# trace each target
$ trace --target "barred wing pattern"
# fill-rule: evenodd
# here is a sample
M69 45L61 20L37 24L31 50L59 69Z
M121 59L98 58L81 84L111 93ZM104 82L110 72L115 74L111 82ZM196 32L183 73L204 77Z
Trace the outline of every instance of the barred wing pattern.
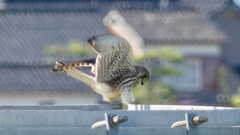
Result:
M110 102L117 97L121 95L122 101L125 103L130 103L134 102L134 96L132 92L133 87L140 83L143 85L145 80L146 82L149 77L149 72L145 67L141 66L132 66L130 55L131 51L131 47L129 43L124 39L119 37L111 36L100 36L98 37L93 37L87 40L95 53L96 52L98 55L96 59L85 60L81 61L73 62L66 64L57 61L55 66L52 70L53 72L60 71L69 75L89 85L96 92L102 95L104 100ZM78 70L77 67L83 67L85 66L92 67L92 73L96 75L94 77Z
M131 47L128 42L124 39L119 37L111 36L102 36L98 37L94 37L89 39L88 41L91 46L93 49L98 55L96 59L95 69L96 71L95 78L97 82L105 82L113 79L123 75L124 70L122 69L126 69L133 70L133 67L132 67L130 55L131 51Z

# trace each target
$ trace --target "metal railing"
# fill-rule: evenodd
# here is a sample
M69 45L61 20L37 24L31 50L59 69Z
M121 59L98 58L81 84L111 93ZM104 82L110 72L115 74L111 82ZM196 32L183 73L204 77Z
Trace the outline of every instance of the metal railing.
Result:
M197 110L169 110L170 109L155 110L122 110L120 109L114 110L110 107L106 107L106 105L98 105L97 108L101 108L101 106L108 109L95 109L97 105L92 106L70 106L61 108L60 106L56 107L52 106L47 107L43 106L29 107L30 106L23 107L16 106L8 107L0 107L0 134L7 135L34 135L38 134L51 135L66 135L64 134L73 135L81 134L94 135L134 135L132 134L144 135L148 134L155 135L163 134L168 135L196 135L200 134L209 135L222 135L227 134L236 135L240 135L240 109L231 108L233 109L205 109L198 110L196 106L191 106Z

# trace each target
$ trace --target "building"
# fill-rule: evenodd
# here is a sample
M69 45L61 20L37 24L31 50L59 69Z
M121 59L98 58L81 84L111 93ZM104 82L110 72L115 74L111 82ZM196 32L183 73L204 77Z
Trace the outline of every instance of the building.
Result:
M68 57L48 54L45 50L48 45L64 46L73 40L76 40L80 42L86 42L87 38L96 34L109 34L102 23L102 16L96 13L85 11L52 11L48 10L44 11L11 11L1 11L0 16L1 20L0 29L1 29L0 36L1 40L0 59L0 94L0 105L13 104L77 104L98 103L97 95L86 85L77 80L58 73L52 73L49 71L53 68L55 60L64 61L82 59L74 56Z
M99 0L95 1L76 1L54 0L50 2L34 0L30 2L26 1L19 2L12 0L2 4L2 11L0 11L0 36L1 41L0 58L0 69L1 75L0 91L4 101L11 99L8 104L25 104L29 101L33 104L71 104L98 103L101 98L92 92L89 95L90 88L75 79L59 74L51 74L49 71L54 64L54 60L68 61L82 58L73 56L67 56L69 57L47 54L44 48L50 45L63 46L74 40L85 43L87 38L93 35L101 35L112 34L119 35L119 32L112 27L117 24L119 20L110 21L110 25L105 25L104 20L113 11L122 17L125 21L124 27L127 24L131 31L127 30L122 36L131 35L126 37L139 40L130 40L140 44L147 49L158 48L169 46L174 47L184 54L186 59L185 63L176 66L183 72L181 77L177 78L163 78L163 80L170 84L174 84L180 93L180 99L186 99L190 100L195 99L202 101L206 100L207 102L201 104L212 104L216 105L216 96L219 92L218 77L218 69L221 64L226 64L227 59L222 59L224 54L230 55L232 53L226 53L224 48L228 48L227 42L228 34L212 19L216 16L221 16L224 11L233 4L229 0L205 1L191 0L178 0L160 1L156 0L150 1L103 1ZM0 104L7 104L0 100ZM230 61L232 56L228 56ZM53 101L55 95L57 99ZM84 99L86 96L88 100Z

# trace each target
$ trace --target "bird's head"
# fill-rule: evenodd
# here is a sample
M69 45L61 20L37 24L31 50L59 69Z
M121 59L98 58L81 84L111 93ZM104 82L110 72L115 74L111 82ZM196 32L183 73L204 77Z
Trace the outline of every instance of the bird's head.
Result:
M137 66L138 75L137 76L138 79L142 86L143 84L144 86L144 82L145 84L149 79L149 72L145 67L141 66Z

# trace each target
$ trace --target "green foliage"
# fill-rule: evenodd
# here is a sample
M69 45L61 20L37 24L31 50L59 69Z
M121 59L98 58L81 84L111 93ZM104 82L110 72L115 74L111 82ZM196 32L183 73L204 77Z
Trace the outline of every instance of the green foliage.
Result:
M71 55L83 57L81 56L93 56L94 54L91 48L90 46L89 48L89 45L81 43L81 42L74 40L72 41L71 41L65 46L54 45L50 45L44 48L45 52L46 52L51 55L69 56Z
M238 89L238 92L232 96L231 101L230 99L231 104L235 107L240 107L240 86Z
M154 49L153 49L144 53L144 56L143 56L139 58L134 58L135 61L139 62L147 60L156 59L160 60L161 61L165 61L178 62L182 62L183 60L183 55L176 50L176 49L169 47L164 47L166 48Z
M230 98L232 94L231 95L231 90L230 86L231 86L229 82L229 75L227 67L226 67L222 65L218 69L218 74L217 78L218 78L219 95L222 95L219 97L223 96L221 97L223 98L217 98L218 102L224 105L229 105L236 106L238 105L236 103L238 96L240 101L240 91L239 89L239 94L234 95L232 98Z
M157 81L153 82L149 82L142 86L143 85L139 85L134 88L133 92L136 98L135 104L171 104L175 102L176 100L176 94L174 90L174 89L167 85L161 82Z
M179 63L183 62L183 55L178 52L173 48L164 48L160 49L156 49L145 52L144 56L140 58L134 58L134 60L138 63L146 63L146 65L153 65L147 67L150 72L150 78L148 82L143 85L139 85L134 88L133 92L136 98L135 104L172 104L177 101L176 100L176 93L173 87L170 86L160 81L161 76L178 76L180 75L180 71L176 70L174 66L174 63ZM153 64L156 63L158 64Z
M220 66L218 70L218 82L220 89L220 93L223 95L225 95L229 96L230 94L230 90L228 78L228 73L226 67L222 66Z

